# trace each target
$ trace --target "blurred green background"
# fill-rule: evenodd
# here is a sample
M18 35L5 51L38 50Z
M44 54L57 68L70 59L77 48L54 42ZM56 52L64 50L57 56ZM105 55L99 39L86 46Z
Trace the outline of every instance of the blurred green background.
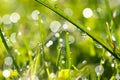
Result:
M63 63L64 65L65 51L65 35L67 30L69 33L69 39L71 54L71 64L75 66L75 67L79 69L79 71L75 73L70 80L87 80L91 79L92 80L96 80L98 76L97 75L96 67L102 65L103 67L100 71L98 68L98 71L101 76L101 80L108 80L114 78L118 79L119 75L119 61L115 60L112 55L108 52L100 45L94 41L85 33L78 29L73 25L52 11L38 3L34 0L0 0L0 27L3 32L4 35L7 43L11 51L10 50L11 53L14 57L16 62L20 68L23 74L21 75L31 75L26 73L29 72L31 62L33 62L39 47L37 46L41 43L40 36L44 33L43 41L47 44L44 44L45 61L48 63L49 72L55 74L53 75L57 75L59 72L56 65L57 55L58 37L60 37L60 41L62 46L62 50L61 50L63 58ZM108 36L108 32L106 23L110 24L111 27L110 34L115 45L119 48L120 44L120 35L119 37L120 31L120 0L109 0L109 4L110 8L106 7L105 0L48 0L48 3L54 6L63 11L71 17L77 20L77 21L85 26L85 28L92 32L94 35L100 37L105 43L110 44L109 41ZM27 80L26 78L24 79L19 76L18 75L15 71L16 70L12 62L10 62L11 58L7 59L9 55L3 43L2 44L2 40L0 37L0 79L2 80L6 79L7 80ZM47 74L41 77L42 73L38 68L37 76L39 76L37 78L32 80L47 80ZM39 15L41 16L40 21L42 24L43 29L43 33L42 33L40 33L39 25L40 27L39 20ZM12 71L9 73L11 73L9 77L4 76L3 73L6 70ZM73 74L75 72L74 67L71 67L71 70L73 70ZM63 64L63 68L64 70L64 66ZM83 76L78 76L81 75Z

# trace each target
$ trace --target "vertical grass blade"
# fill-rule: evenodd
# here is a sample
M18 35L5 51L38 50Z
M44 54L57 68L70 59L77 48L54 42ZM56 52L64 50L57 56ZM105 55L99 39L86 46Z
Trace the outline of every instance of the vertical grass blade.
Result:
M89 31L81 24L75 20L71 17L70 17L62 11L54 6L53 6L48 3L44 1L46 0L34 0L41 4L50 9L65 19L74 25L79 29L84 32L88 34L87 35L93 39L95 41L101 45L108 51L117 59L120 60L120 59L119 55L115 54L113 50L114 49L112 49L107 45L102 41L104 40L102 40L93 33Z
M0 27L0 35L3 43L7 51L13 60L13 63L19 74L21 75L20 69L19 68L14 58L10 52L10 50L5 39L1 29Z
M58 38L58 42L57 51L57 57L56 66L61 66L61 49L60 42L60 38Z
M67 31L66 33L66 66L68 70L69 68L70 70L71 64L70 51L69 39L68 35L69 37L69 33Z

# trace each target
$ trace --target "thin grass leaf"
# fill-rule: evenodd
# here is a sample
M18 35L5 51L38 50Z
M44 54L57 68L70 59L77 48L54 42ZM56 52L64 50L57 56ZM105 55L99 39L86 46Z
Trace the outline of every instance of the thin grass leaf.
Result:
M67 69L70 69L71 65L71 62L70 51L69 38L68 39L69 34L70 33L66 32L66 65Z
M96 36L96 35L89 31L81 24L75 20L71 17L70 17L62 11L54 6L53 6L48 3L47 3L43 0L34 0L41 4L50 9L65 19L70 22L74 25L79 29L83 31L84 32L95 41L101 45L108 51L117 59L120 60L120 59L119 55L115 54L114 53L113 49L112 49L107 45L102 41L104 40L102 40Z
M61 49L60 42L60 38L58 38L58 42L57 51L57 57L56 66L61 66L61 62L62 64L61 59Z
M0 35L3 43L6 49L10 56L13 60L13 63L19 74L21 75L21 73L19 68L14 58L11 53L6 41L2 32L1 27L0 29Z

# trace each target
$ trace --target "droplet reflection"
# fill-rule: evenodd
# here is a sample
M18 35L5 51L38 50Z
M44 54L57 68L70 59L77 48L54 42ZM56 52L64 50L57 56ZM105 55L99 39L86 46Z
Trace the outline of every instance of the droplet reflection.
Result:
M41 13L37 10L34 10L31 15L32 19L34 20L38 20L38 15Z
M104 67L102 65L98 65L95 67L95 71L97 75L102 75L104 71Z
M61 26L61 23L58 21L52 21L50 25L50 28L52 32L57 32Z
M10 17L10 21L14 23L17 23L19 21L20 17L21 16L17 13L15 12L11 14Z
M10 71L6 69L7 70L3 70L2 75L6 78L8 78L10 75Z
M5 64L10 66L11 64L12 66L13 61L11 57L6 57L4 60L4 62Z
M92 10L89 8L85 8L83 11L83 16L86 18L90 18L93 14Z

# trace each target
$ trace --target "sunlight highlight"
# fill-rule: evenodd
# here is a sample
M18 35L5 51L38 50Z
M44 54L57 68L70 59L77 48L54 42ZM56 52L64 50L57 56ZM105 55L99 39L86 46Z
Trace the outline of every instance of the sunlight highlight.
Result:
M85 8L83 11L83 16L86 18L90 18L93 14L92 10L89 8Z

